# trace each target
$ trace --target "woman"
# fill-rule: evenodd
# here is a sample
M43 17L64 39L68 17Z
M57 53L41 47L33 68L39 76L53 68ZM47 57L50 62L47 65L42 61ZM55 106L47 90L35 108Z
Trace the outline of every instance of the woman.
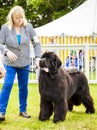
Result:
M5 119L6 109L7 107L10 94L13 84L16 73L17 73L18 82L19 92L19 104L20 102L19 111L19 115L26 118L30 118L31 116L27 114L27 108L26 110L27 104L28 88L28 80L29 72L27 71L30 67L30 42L31 40L34 48L36 60L36 65L37 67L39 63L39 59L41 55L41 46L39 42L38 38L31 24L27 22L23 8L20 6L14 6L10 11L7 17L7 23L3 25L2 24L0 35L0 48L1 52L3 55L3 63L6 70L6 73L4 78L4 82L0 96L0 121L4 121Z

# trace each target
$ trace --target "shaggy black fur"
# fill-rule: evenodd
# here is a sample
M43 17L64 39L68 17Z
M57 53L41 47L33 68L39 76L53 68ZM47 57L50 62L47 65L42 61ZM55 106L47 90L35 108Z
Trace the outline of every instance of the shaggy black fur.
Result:
M67 111L68 110L72 111L74 105L80 105L82 102L86 109L86 113L94 113L95 111L92 97L90 95L88 83L86 77L83 72L78 71L71 73L73 72L68 72L61 67L61 61L55 53L51 52L45 52L42 56L40 62L40 68L39 83L40 101L40 111L39 118L41 121L48 120L54 111L54 119L53 121L54 123L65 120L66 115Z

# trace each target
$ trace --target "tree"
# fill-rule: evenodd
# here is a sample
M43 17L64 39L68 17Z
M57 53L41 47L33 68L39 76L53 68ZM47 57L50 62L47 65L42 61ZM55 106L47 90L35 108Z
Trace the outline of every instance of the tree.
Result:
M27 18L30 19L31 23L35 26L33 27L37 27L43 25L52 21L66 14L72 10L77 7L85 1L86 0L79 0L81 1L77 0L27 0L28 4L28 10L30 11L27 11Z
M10 9L15 5L19 5L23 7L25 11L26 15L28 21L32 23L34 27L38 27L40 26L48 23L66 14L72 10L77 7L85 1L86 0L79 0L81 1L77 0L0 0L0 26L4 23L6 22L6 17Z
M6 19L8 12L10 9L14 4L14 0L0 0L0 28L1 26L1 25L5 23L6 21Z
M68 0L41 0L39 1L35 0L31 0L33 1L28 1L28 8L30 5L30 8L28 10L30 9L30 13L31 11L33 12L32 15L34 19L31 19L31 15L30 18L31 22L33 23L34 27L37 27L43 25L52 21L57 18L58 18L63 15L65 14L65 10L67 10L68 4ZM27 15L28 16L29 18L29 15Z
M27 0L16 0L15 3L17 5L19 5L22 6L25 10L27 6Z

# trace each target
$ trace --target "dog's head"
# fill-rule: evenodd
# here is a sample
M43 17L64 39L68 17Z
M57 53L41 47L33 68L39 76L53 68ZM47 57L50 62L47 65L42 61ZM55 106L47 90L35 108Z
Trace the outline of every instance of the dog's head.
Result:
M40 68L47 73L49 73L54 76L54 73L55 75L58 71L59 66L60 67L62 63L60 59L58 57L54 52L45 52L42 56L39 63Z

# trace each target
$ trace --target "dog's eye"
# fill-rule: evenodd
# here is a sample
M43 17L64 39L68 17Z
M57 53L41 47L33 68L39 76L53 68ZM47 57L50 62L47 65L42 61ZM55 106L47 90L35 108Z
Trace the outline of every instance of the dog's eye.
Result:
M49 61L48 57L47 59L46 57L46 61Z
M56 62L56 58L52 60L54 61L55 62Z

